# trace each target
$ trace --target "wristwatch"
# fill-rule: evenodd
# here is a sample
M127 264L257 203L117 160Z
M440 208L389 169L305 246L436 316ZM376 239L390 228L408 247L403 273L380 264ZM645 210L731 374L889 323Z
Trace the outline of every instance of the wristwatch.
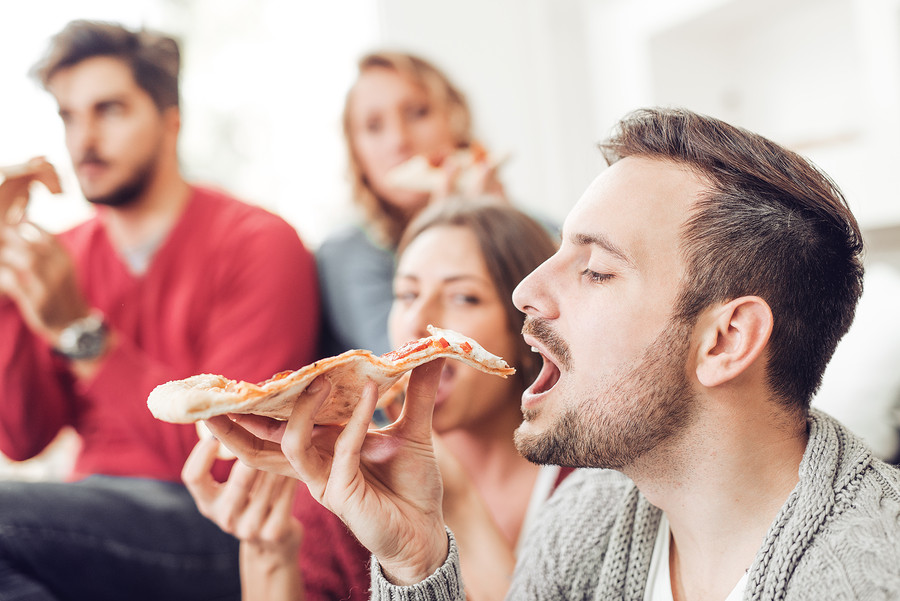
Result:
M57 353L71 360L82 360L93 359L100 356L104 351L106 347L109 331L101 314L95 312L86 317L78 319L69 324L60 334L57 345L55 349Z

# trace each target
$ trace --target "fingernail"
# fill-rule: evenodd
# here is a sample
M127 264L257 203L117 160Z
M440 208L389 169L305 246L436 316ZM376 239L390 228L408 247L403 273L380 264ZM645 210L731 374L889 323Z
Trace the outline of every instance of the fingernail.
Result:
M306 392L311 393L315 393L322 389L322 377L318 377L307 387Z

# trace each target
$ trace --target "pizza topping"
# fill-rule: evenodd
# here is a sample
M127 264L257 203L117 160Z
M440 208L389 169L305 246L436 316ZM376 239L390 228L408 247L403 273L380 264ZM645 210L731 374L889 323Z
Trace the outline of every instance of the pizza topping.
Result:
M382 357L391 361L396 361L400 360L429 347L432 341L429 339L420 339L418 340L410 341L399 348L381 355Z
M470 343L466 342L460 343L460 347L464 352L469 353L472 351L472 347Z
M475 140L470 143L469 149L472 155L472 160L475 164L486 162L488 155L486 148Z

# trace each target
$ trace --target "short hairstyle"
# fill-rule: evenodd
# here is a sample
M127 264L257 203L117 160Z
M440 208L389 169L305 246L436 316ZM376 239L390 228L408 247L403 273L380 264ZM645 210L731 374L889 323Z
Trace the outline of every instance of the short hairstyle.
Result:
M174 38L147 30L131 31L118 24L94 21L77 20L71 22L53 37L44 57L32 67L31 73L45 89L54 75L61 70L71 67L87 59L99 56L115 57L128 65L138 86L149 94L160 113L168 107L179 107L179 87L180 53L178 43Z
M460 148L468 147L472 140L471 112L465 96L443 72L433 64L418 56L402 52L386 51L378 51L363 55L357 63L358 77L375 68L389 69L406 77L425 90L430 102L446 110L456 145ZM374 226L375 234L387 245L392 247L397 244L405 224L396 222L383 199L378 198L368 181L355 154L350 115L350 108L354 87L346 95L342 119L343 129L347 152L352 189L353 201L362 211L366 219Z
M675 306L675 316L692 324L705 308L746 295L760 296L771 306L774 322L767 354L767 385L785 406L806 411L837 344L850 327L863 286L862 235L844 197L832 180L809 161L761 136L710 117L677 109L641 109L626 116L600 146L609 164L628 156L641 156L669 161L688 167L707 181L709 186L683 224L679 251L685 261L686 273Z
M409 225L402 236L398 249L398 258L414 239L427 230L442 226L454 226L467 229L475 235L492 282L500 298L506 301L504 306L509 330L516 340L519 358L516 376L523 392L537 376L542 366L539 356L533 353L520 335L525 317L512 303L512 294L517 285L529 274L557 251L558 244L547 228L528 215L510 205L484 200L467 200L455 199L431 205L423 210Z

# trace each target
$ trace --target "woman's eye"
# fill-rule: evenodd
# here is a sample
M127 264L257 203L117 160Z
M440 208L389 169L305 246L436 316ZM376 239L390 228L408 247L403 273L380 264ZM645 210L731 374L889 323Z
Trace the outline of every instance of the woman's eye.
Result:
M372 133L376 133L380 132L383 126L382 120L378 119L371 119L366 121L365 128L367 132Z
M613 277L611 274L607 274L596 272L590 269L585 269L581 274L582 276L587 278L590 282L595 283L601 283L610 279Z
M415 300L417 295L412 292L397 292L394 297L396 301L407 304L411 303Z
M462 305L476 305L480 303L480 298L473 295L461 294L452 295L452 299L454 303Z
M407 108L405 112L407 119L411 120L415 120L420 119L427 117L430 111L430 107L427 105L418 105Z

